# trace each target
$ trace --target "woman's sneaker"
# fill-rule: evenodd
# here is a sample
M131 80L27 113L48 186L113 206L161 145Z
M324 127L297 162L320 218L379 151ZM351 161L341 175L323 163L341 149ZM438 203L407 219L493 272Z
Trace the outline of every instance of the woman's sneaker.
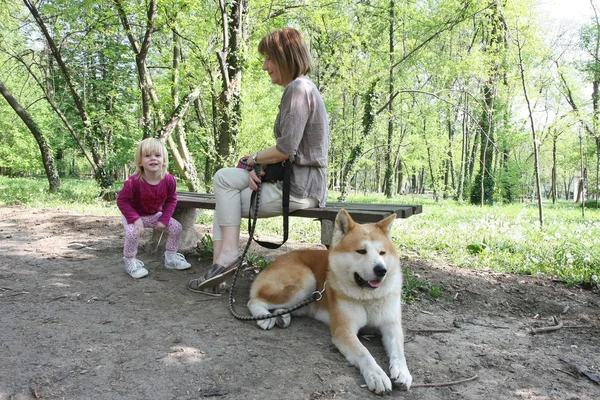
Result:
M174 252L165 252L165 262L164 266L168 269L183 270L190 268L191 264L186 261L184 255L180 253Z
M132 277L136 279L142 278L148 275L148 271L144 267L144 263L134 258L132 259L122 258L124 259L126 272Z

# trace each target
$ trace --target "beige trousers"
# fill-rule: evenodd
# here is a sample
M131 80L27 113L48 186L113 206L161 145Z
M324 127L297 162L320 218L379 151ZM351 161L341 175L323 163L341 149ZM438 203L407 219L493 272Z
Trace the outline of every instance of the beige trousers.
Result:
M240 168L224 168L217 171L214 177L214 190L216 202L216 207L213 224L213 240L222 240L220 226L241 226L241 217L248 218L252 191L249 187L249 172ZM258 218L264 218L282 215L282 200L283 194L276 184L268 183L262 183L260 189L260 200ZM318 199L296 197L290 194L290 212L300 209L318 207Z

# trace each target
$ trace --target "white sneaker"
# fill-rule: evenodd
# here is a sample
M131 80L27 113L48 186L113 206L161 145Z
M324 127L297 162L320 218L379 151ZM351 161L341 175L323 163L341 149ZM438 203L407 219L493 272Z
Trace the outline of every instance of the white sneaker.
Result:
M180 253L172 252L165 252L165 262L164 266L168 269L183 270L190 268L191 264L186 261L184 255Z
M135 259L131 259L123 258L125 263L126 272L132 277L136 279L142 278L148 275L148 270L144 268L144 263L139 260Z

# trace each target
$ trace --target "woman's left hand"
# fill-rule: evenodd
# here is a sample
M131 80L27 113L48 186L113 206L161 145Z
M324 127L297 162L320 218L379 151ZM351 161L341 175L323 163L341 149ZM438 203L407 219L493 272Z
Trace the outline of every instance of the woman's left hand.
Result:
M154 229L159 231L163 231L167 228L166 227L162 222L157 222L154 228Z
M252 169L249 173L249 187L254 191L258 190L258 185L262 182L260 177L258 177L254 169ZM261 171L261 175L264 174L264 171Z

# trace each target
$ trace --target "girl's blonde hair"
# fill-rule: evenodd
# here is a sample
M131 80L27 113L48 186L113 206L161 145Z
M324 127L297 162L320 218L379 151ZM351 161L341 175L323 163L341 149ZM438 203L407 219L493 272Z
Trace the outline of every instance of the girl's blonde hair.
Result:
M292 28L284 28L275 31L262 38L257 49L262 56L272 59L279 69L282 78L292 81L302 75L308 75L311 70L311 54L300 32Z
M159 140L155 138L148 138L141 141L136 150L135 155L136 172L137 172L139 177L144 177L144 171L141 165L142 158L146 155L154 153L160 153L163 159L163 164L161 174L161 178L164 178L167 172L168 164L168 154L166 149L163 143Z

